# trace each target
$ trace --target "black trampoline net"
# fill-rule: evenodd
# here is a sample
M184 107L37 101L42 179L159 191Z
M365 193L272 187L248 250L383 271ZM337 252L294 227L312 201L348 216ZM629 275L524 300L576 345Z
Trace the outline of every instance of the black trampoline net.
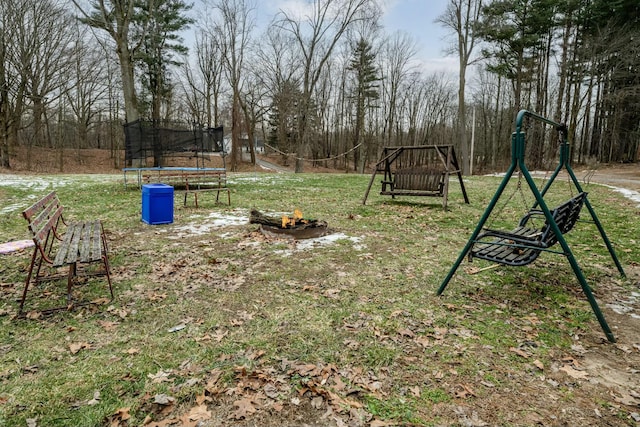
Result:
M178 122L156 122L149 120L138 120L124 125L125 139L125 160L128 165L135 164L139 166L150 166L150 161L155 166L167 166L167 158L179 156L197 157L203 153L220 152L224 155L223 132L223 127L208 128L197 124L189 124Z

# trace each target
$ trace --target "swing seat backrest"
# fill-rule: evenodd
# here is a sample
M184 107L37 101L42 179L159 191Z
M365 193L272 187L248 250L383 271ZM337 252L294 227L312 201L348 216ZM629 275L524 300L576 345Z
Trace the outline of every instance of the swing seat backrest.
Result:
M582 192L552 210L551 214L561 233L565 234L572 230L579 218L581 210L584 204L587 194L586 192ZM540 230L540 242L541 246L548 248L556 244L558 240L550 223L546 220L544 225ZM536 216L544 216L543 210L535 209L528 212L521 220L519 224L520 227L525 227L530 219Z
M443 171L430 168L420 167L407 168L397 169L394 173L394 190L427 191L441 193L444 185L444 177L445 173Z
M540 252L553 246L558 240L550 223L546 221L542 228L538 229L527 225L530 219L541 216L545 218L542 210L532 209L522 218L517 228L511 231L504 231L487 229L476 238L473 246L469 253L470 259L474 257L510 266L522 266L531 263L539 256ZM586 199L587 193L582 192L573 198L551 210L551 215L562 234L569 232L575 225L579 218L579 214Z

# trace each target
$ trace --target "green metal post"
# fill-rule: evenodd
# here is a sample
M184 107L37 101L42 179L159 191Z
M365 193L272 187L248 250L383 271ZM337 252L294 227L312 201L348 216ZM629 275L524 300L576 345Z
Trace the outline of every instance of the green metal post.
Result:
M469 251L495 206L500 196L506 187L518 164L517 152L516 147L518 144L518 138L515 132L512 136L512 162L502 181L480 220L464 248L459 255L456 261L445 278L437 291L437 295L441 295Z
M591 204L587 198L585 198L585 205L605 244L611 257L615 264L618 270L622 277L626 277L626 274L607 235L602 225ZM567 163L566 167L569 174L574 184L580 193L583 191L580 185L578 180L569 164Z
M538 190L529 172L523 163L521 167L522 172L531 190L534 194L537 202L540 208L544 213L547 222L552 228L560 245L572 268L576 277L581 285L583 291L586 296L599 323L608 340L613 343L616 341L599 307L591 290L586 281L585 277L563 235L552 215L541 194Z

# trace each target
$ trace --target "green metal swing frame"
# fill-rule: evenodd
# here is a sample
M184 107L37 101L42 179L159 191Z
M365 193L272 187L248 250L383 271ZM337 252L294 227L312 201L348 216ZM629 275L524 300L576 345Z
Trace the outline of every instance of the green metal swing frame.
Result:
M436 295L441 295L464 259L478 242L478 237L515 171L519 169L534 196L536 201L532 209L537 207L544 215L562 249L561 254L566 256L603 331L610 342L615 342L615 338L604 317L578 263L545 201L544 197L561 170L565 169L578 192L583 193L582 188L570 165L570 146L567 140L568 130L566 125L555 122L530 111L520 110L517 116L515 124L515 131L512 135L511 148L511 164L497 190L464 248L438 290ZM528 117L552 126L557 130L560 136L560 149L559 162L553 173L541 191L537 187L525 163L525 134L522 130L524 119ZM622 277L626 276L613 247L589 200L585 196L584 203L606 246L610 255ZM555 253L561 253L558 251L551 251Z

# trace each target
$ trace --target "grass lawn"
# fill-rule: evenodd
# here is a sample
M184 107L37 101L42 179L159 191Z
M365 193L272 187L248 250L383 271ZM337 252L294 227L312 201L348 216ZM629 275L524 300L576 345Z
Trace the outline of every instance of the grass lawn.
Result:
M448 212L441 209L441 198L390 198L377 195L375 185L365 207L361 204L369 175L244 173L230 175L231 206L215 203L214 192L199 195L199 208L182 206L182 193L175 192L174 224L150 226L141 222L141 192L124 186L120 175L2 176L9 185L0 185L0 242L30 238L20 211L54 188L65 207L68 220L102 218L108 237L115 301L39 317L37 308L64 300L65 281L46 283L29 291L27 306L31 311L25 320L15 318L32 249L0 256L0 426L252 426L313 425L346 426L425 425L503 426L554 425L633 425L640 420L640 317L638 208L619 194L595 183L585 188L629 278L620 277L594 225L583 221L566 237L619 343L608 343L565 257L544 253L532 266L476 271L490 264L464 262L441 298L434 294L470 236L499 182L499 177L472 177L464 179L472 204L465 205L457 181L451 181ZM300 242L264 237L248 219L250 208L278 216L300 209L306 217L327 220L331 236ZM513 229L532 198L509 187L503 200L513 196L490 221L494 228ZM95 277L76 289L78 297L95 299L107 296L106 280ZM551 206L572 197L562 181L548 198Z

